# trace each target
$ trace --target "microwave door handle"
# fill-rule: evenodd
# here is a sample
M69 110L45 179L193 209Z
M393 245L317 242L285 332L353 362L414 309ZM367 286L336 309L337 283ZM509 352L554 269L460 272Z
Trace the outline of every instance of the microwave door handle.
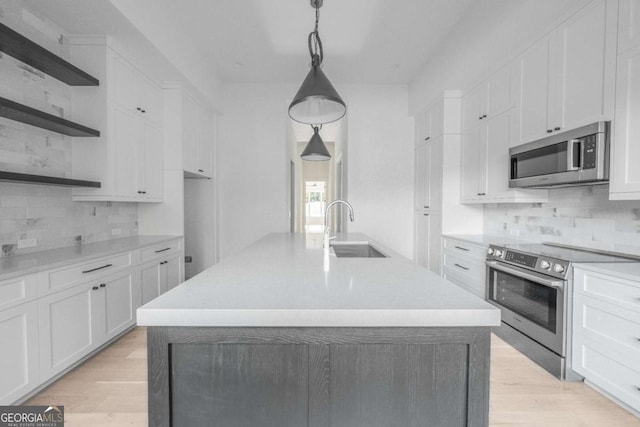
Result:
M490 268L520 277L545 286L562 290L564 287L564 280L552 280L539 276L538 274L525 272L523 270L501 265L494 261L486 261L486 265Z
M567 171L571 171L580 170L582 165L582 141L578 139L572 139L567 142ZM575 165L574 159L574 155L576 144L578 145L579 149L580 158L578 164L579 165Z

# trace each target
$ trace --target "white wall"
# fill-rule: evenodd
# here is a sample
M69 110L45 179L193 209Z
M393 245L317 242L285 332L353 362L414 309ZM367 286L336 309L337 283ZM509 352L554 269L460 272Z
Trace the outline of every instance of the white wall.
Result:
M412 114L426 106L446 89L467 89L504 63L513 55L517 54L576 10L589 0L485 0L474 2L468 12L439 47L430 60L412 81L410 85L410 110Z
M220 259L226 258L270 232L287 232L289 228L288 217L288 157L286 136L287 118L286 100L295 93L296 85L276 84L225 84L222 88L223 107L225 112L219 119L217 165L219 184Z
M362 232L400 254L409 258L413 258L413 170L414 166L413 119L408 116L408 88L403 85L349 85L339 92L348 105L348 199L353 206L355 213L355 221L348 224L348 231Z
M224 259L268 233L288 231L288 173L290 148L287 144L287 101L296 91L298 85L276 84L224 84L222 89L224 114L220 117L219 128L218 164L220 224L220 258ZM413 120L408 117L408 87L401 85L338 85L339 92L348 105L348 171L347 175L349 192L348 199L354 206L357 221L349 224L349 231L360 231L407 257L412 257L413 155Z

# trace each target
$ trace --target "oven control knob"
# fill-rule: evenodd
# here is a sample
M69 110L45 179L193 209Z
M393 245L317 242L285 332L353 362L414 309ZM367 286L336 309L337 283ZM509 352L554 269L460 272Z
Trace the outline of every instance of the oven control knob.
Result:
M488 255L492 255L494 254L494 250L493 248L489 248L487 251Z
M560 264L555 264L554 267L554 271L557 273L561 273L565 271L565 266L564 266Z
M494 252L494 255L497 257L502 257L503 253L503 251L498 249L497 248Z
M540 267L547 270L550 269L551 265L548 261L544 260L543 259L540 263Z

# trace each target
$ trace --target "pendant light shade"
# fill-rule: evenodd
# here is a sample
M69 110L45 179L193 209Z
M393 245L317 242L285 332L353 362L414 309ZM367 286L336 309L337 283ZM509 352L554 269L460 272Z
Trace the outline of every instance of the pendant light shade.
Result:
M301 155L301 160L314 161L327 161L331 159L331 156L319 134L319 127L313 127L314 133Z
M319 65L312 64L311 68L289 107L289 116L295 121L306 124L320 124L333 122L342 118L346 112L346 107L344 102Z
M321 68L323 57L322 43L318 33L319 9L322 5L322 0L310 0L316 12L315 30L308 35L308 47L311 58L311 68L289 107L289 116L295 121L311 125L329 123L340 119L346 114L346 105Z

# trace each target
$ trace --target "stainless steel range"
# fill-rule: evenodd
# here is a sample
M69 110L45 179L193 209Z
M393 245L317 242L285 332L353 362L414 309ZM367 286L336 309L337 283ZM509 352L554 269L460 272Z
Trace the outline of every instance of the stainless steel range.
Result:
M639 260L593 252L585 249L548 244L516 244L504 246L491 245L488 250L487 259L487 287L486 292L487 300L501 309L502 325L493 330L496 334L558 378L565 380L580 380L581 376L571 370L571 313L572 305L573 275L571 263L585 263L637 262Z

